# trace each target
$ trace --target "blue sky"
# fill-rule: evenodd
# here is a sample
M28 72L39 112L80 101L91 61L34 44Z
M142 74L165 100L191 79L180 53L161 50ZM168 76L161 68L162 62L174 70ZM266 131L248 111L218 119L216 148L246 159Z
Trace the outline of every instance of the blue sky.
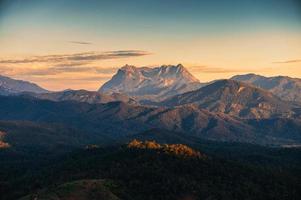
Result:
M4 0L1 6L1 21L8 26L17 26L21 27L25 25L47 28L60 27L64 27L68 26L82 29L89 28L102 33L104 27L108 28L107 32L122 31L126 33L147 32L153 28L158 28L157 32L174 31L178 31L191 34L206 33L212 33L228 31L236 31L245 30L252 27L256 29L265 28L282 28L301 29L301 3L297 0L213 0L209 1L199 0L118 0L30 0Z

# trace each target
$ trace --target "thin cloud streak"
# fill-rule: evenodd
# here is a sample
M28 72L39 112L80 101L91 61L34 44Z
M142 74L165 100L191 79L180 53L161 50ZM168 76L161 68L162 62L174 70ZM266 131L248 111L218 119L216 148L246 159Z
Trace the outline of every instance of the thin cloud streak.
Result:
M110 76L88 76L84 77L49 77L48 76L47 81L82 81L97 82L106 81L110 79L112 77ZM32 80L39 81L44 81L46 80L40 77L33 77Z
M301 59L296 59L294 60L289 60L285 61L273 62L275 64L284 64L297 63L301 63Z
M89 42L79 41L68 41L69 43L83 45L91 45L94 43Z
M63 66L52 66L54 67L49 67L37 69L29 68L20 68L6 67L2 69L2 67L1 66L0 73L2 74L12 76L42 76L55 75L71 73L83 73L98 74L111 75L115 72L116 72L117 68L95 67L83 67L77 66L73 67Z
M88 52L73 54L58 55L36 56L28 58L23 59L19 59L1 60L0 61L1 64L19 64L38 63L53 63L77 61L91 61L89 62L100 60L116 59L133 57L137 57L149 55L151 54L150 52L138 50L126 50L124 51L118 51L96 52Z

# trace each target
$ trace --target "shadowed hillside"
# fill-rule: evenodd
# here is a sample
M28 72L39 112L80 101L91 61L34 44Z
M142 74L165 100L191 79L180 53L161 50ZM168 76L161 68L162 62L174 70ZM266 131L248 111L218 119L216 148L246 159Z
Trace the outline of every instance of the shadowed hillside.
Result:
M105 149L101 148L86 149L60 158L60 162L54 162L45 168L43 171L37 172L32 176L23 177L19 183L14 185L14 192L20 191L35 194L42 189L49 192L53 187L55 195L62 191L56 185L72 182L75 180L97 179L110 180L109 188L112 193L121 199L128 200L144 200L159 199L170 200L187 198L198 199L256 199L260 200L273 199L296 199L300 196L301 186L299 180L300 175L297 170L288 172L285 168L280 168L276 163L275 167L263 167L216 158L209 155L207 159L203 159L203 157L187 156L179 156L173 153L159 153L164 145L153 142L141 142L135 141L128 146L117 146ZM185 145L171 145L169 149L188 149L194 151L198 151L189 147L179 148ZM21 183L26 180L29 184L25 186ZM83 190L77 190L80 194Z
M118 200L120 199L113 194L112 194L106 186L106 181L102 180L80 180L82 181L78 181L66 183L56 187L51 188L47 190L43 190L35 194L29 195L18 200L40 200L38 199L45 200Z

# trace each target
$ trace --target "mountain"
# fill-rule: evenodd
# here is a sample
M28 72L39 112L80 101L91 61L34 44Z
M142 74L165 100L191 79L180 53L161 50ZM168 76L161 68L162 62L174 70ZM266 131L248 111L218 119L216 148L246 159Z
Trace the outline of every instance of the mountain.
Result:
M193 104L199 107L210 111L223 113L242 118L260 118L283 117L292 117L296 115L297 106L288 103L280 99L271 93L267 91L248 84L232 80L220 80L197 90L174 96L160 103L160 105L169 106L169 107L189 104Z
M187 69L180 64L176 66L168 65L164 65L160 67L151 68L147 67L143 67L139 68L134 66L126 65L118 70L117 74L114 75L111 80L105 83L99 90L100 92L105 93L110 93L115 92L120 93L124 93L130 96L134 96L140 99L150 99L155 100L163 99L170 96L177 94L182 93L193 90L199 88L202 84L193 75L189 73Z
M300 123L298 120L293 122L294 126L291 126L292 121L289 119L280 123L278 127L274 126L259 129L262 119L258 119L256 123L245 119L241 119L233 116L222 113L214 113L190 104L171 108L163 107L152 107L137 105L131 105L121 102L112 102L105 104L92 104L70 101L57 102L45 100L34 99L12 96L8 97L2 96L0 99L0 120L29 121L36 123L61 124L75 129L79 132L83 132L88 134L97 135L107 140L119 140L155 128L185 133L194 137L220 141L236 141L263 144L299 144L301 140L299 129L294 131L289 127L299 127ZM275 122L280 121L282 118L274 118Z
M271 92L282 99L288 101L296 101L301 102L301 79L284 76L267 77L254 74L247 74L243 75L238 75L231 78L233 80L239 81L247 83L252 84L260 88L267 90Z
M0 93L1 95L5 95L16 94L24 92L43 93L49 92L48 91L33 83L27 82L28 81L16 80L8 77L2 76L0 74Z
M121 101L129 104L133 104L137 103L134 99L127 96L123 94L116 93L106 94L101 93L92 91L80 90L65 90L67 91L56 92L42 93L38 94L34 93L29 93L25 95L27 95L42 99L54 101L73 101L91 103L91 104L98 103L106 103L110 102Z

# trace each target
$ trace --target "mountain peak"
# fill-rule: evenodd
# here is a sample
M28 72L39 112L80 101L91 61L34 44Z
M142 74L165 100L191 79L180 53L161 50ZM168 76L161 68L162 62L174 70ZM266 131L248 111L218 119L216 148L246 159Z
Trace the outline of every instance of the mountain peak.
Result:
M179 70L184 69L186 68L181 64L176 64L178 65L163 65L159 67L156 68L174 68Z
M177 65L164 65L157 67L137 67L130 65L126 65L119 69L117 73L113 76L111 80L106 83L101 87L99 91L103 93L109 93L116 92L138 97L147 98L151 97L158 98L164 98L168 96L193 90L199 88L200 84L198 79L193 76L181 63Z
M25 92L41 93L45 93L48 92L48 91L40 87L36 84L29 82L20 80L16 80L5 76L0 75L0 94L7 95Z
M267 78L267 77L260 75L252 73L247 73L249 74L236 75L229 79L232 79L230 80L242 81L242 82L246 80L255 80Z
M133 71L137 69L137 67L134 67L136 66L125 64L127 65L122 66L124 67L119 68L124 71Z
M176 67L179 72L185 71L189 72L188 71L182 64L178 64L177 66L176 64Z

